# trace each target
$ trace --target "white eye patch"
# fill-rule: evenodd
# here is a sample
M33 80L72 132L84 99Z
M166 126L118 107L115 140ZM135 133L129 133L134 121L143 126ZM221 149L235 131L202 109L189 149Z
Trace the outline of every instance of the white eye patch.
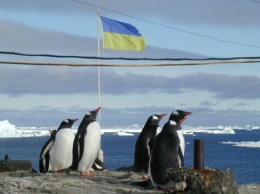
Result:
M67 123L68 123L70 122L66 119L66 120L63 121Z
M152 119L154 120L158 120L159 118L158 117L153 115Z
M176 126L177 124L175 121L171 120L170 121L170 125L172 125Z
M175 115L179 115L180 114L176 111L175 111L171 114Z

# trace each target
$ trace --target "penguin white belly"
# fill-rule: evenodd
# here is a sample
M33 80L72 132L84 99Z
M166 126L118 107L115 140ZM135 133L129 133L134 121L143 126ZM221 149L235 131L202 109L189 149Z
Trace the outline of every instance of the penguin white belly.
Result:
M73 157L72 152L73 154L73 144L75 136L74 132L69 128L65 128L58 131L55 137L55 141L50 151L50 161L52 168L53 171L57 171L68 168L71 166Z
M78 171L80 172L84 172L90 169L92 166L98 154L100 147L101 136L100 131L100 126L98 122L96 121L94 122L93 122L88 125L86 134L84 138L84 148L82 157L78 165Z
M148 177L149 176L153 186L156 187L158 186L154 183L151 172L151 168L150 163L151 163L151 159L152 155L149 159L148 173Z
M181 130L177 130L178 136L180 141L180 145L183 156L184 158L185 148L185 140L183 135L183 131Z
M157 136L162 130L162 128L161 127L157 127L156 134Z

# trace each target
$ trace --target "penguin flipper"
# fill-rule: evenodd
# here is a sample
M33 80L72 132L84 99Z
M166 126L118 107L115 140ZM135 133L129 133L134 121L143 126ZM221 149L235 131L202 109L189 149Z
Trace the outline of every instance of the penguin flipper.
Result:
M184 157L180 146L178 146L178 154L180 159L180 163L181 161L180 167L184 167Z
M96 170L101 170L101 171L106 169L106 166L105 165L100 159L96 158L92 166L93 169Z
M44 158L46 154L51 148L54 143L54 139L49 139L45 144L42 149L40 156L40 160Z
M148 141L147 143L148 145L149 152L149 156L151 156L153 148L154 148L155 140L156 136L152 136Z
M79 147L78 149L79 145L78 144L80 136L78 132L77 132L74 139L73 146L73 159L72 164L70 168L72 170L77 170L78 162L78 158L79 152L78 154L79 150L78 152Z

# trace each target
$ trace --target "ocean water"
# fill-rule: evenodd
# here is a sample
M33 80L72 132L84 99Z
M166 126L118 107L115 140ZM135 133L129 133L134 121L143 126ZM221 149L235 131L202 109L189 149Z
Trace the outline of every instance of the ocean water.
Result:
M235 175L238 184L256 183L260 184L260 161L260 147L241 147L230 144L222 143L225 142L242 142L246 141L260 142L260 130L246 131L248 130L236 130L236 134L210 134L198 133L194 135L185 135L186 144L185 157L185 166L189 167L193 166L193 147L195 139L204 139L205 166L207 167L221 169L231 169ZM134 149L136 140L139 134L137 133L133 136L119 136L108 133L102 135L102 149L104 153L105 161L104 161L108 169L112 171L120 167L132 165L134 160ZM0 138L0 159L4 159L6 153L10 159L19 160L29 160L33 163L33 168L37 170L39 169L38 165L39 155L43 146L49 137L25 137L21 138Z

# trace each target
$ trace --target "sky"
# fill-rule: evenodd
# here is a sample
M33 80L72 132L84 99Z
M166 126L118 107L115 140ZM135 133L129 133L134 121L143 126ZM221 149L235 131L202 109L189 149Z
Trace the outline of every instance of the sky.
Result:
M195 1L185 0L158 1L154 0L134 0L128 1L112 0L108 1L94 0L28 0L24 1L16 0L0 0L0 51L41 54L93 56L97 56L97 39L98 35L102 44L102 28L97 21L97 7L100 11L100 15L116 20L129 23L135 26L146 40L147 44L145 50L140 52L103 49L101 44L100 52L102 57L172 58L196 58L201 59L211 57L259 57L260 49L260 1L246 0L199 0ZM150 115L167 113L169 115L175 110L192 111L184 125L193 126L233 126L260 125L260 63L238 64L155 67L101 67L101 111L100 120L102 128L111 127L122 127L136 125L143 126ZM98 107L98 94L97 67L31 66L12 64L0 64L0 121L6 119L15 126L58 127L61 121L67 118L78 118L77 126L86 113ZM80 63L97 63L97 60L88 60L69 58L30 57L0 54L0 61ZM101 63L119 64L136 63L152 63L149 61L124 61L120 60L108 61L102 60ZM167 116L160 121L161 126L168 120Z

